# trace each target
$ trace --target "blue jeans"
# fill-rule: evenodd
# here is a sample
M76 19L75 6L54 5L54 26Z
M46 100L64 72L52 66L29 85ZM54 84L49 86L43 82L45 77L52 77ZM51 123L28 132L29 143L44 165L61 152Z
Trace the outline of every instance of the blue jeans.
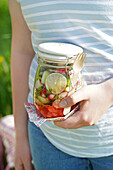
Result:
M44 135L40 129L33 124L35 123L28 122L28 128L29 138L32 156L35 168L35 170L113 170L113 156L104 157L98 158L81 158L72 156L65 153L61 151L51 144L48 140Z

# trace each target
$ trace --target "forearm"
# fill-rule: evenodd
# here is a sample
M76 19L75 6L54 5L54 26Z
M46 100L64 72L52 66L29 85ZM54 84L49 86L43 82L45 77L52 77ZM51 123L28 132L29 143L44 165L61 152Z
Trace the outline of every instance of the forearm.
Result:
M105 92L107 97L106 100L108 99L109 101L110 107L113 103L113 78L110 79L106 81L101 84Z
M21 9L20 4L15 1L9 0L8 1L9 5L9 9L11 17L12 27L12 37L11 56L11 76L12 86L13 106L13 110L15 123L16 137L21 136L21 138L23 138L27 136L27 114L24 107L24 102L28 101L27 100L28 92L29 92L28 83L29 69L32 59L34 55L34 51L32 47L31 40L31 33L27 26L27 25L23 17Z
M15 126L16 134L17 136L21 136L20 135L24 137L27 131L27 114L24 107L24 102L28 101L27 100L27 96L29 91L28 84L28 79L29 69L31 61L31 60L28 56L16 53L15 51L14 53L12 53L11 65L11 69L12 85L13 104L13 110L15 122Z

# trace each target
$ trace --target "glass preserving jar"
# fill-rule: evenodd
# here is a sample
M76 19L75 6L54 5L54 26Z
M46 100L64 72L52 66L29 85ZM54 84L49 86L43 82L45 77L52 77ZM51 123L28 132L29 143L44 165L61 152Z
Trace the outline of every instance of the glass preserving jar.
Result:
M82 86L81 81L79 75L76 82L74 82L73 65L75 59L78 53L82 53L83 52L82 48L79 47L71 44L65 43L58 43L51 42L47 43L43 43L39 45L38 50L38 66L37 71L35 77L34 87L33 94L34 106L35 104L36 109L38 109L45 118L50 118L63 117L67 114L72 110L74 106L66 108L59 108L59 102L64 98L68 96L72 91L76 91L78 88Z

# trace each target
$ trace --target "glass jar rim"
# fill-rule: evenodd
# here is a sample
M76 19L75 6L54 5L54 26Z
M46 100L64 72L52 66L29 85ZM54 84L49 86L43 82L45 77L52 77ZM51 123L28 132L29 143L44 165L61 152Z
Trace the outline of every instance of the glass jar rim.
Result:
M82 53L83 51L84 50L80 47L79 46L67 43L63 43L51 42L46 42L48 43L43 43L39 44L38 48L38 52L37 55L41 57L39 58L45 58L47 61L47 59L53 61L67 61L67 59L69 59L74 60L76 57L78 53Z
M58 62L58 63L62 62L67 63L68 60L68 63L73 63L76 57L77 56L63 56L62 54L62 56L50 54L43 53L39 51L38 50L38 54L37 54L39 58L42 58L43 60L50 61L54 63L55 61L55 63Z

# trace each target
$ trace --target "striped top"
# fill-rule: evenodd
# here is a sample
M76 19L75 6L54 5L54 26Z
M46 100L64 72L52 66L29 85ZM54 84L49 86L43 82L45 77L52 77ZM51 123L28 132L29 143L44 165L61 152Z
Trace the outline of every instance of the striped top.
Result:
M113 77L113 0L61 0L24 0L20 0L21 7L23 15L28 26L31 31L32 35L32 44L35 52L37 53L38 49L38 44L46 42L63 42L75 44L81 46L87 55L83 71L83 76L87 84L100 83L108 79ZM84 157L98 157L105 156L113 154L113 106L108 109L108 110L101 118L95 126L84 127L77 129L63 129L56 126L51 122L47 122L42 125L41 129L45 135L50 141L54 145L58 148L67 153L75 156ZM34 79L37 67L37 56L35 55L30 68L29 82L30 92L28 97L28 101L32 103L33 101L33 91Z

